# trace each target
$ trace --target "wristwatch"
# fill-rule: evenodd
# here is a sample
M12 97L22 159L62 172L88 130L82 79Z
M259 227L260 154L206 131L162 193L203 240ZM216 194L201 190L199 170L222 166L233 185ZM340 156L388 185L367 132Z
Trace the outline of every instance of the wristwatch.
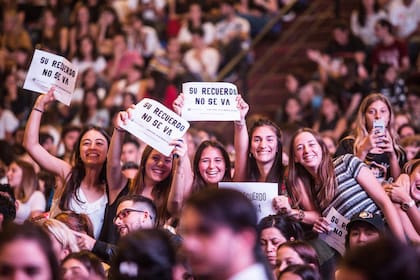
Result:
M408 201L410 202L405 202L401 203L401 207L403 211L409 211L407 210L415 205L415 201L413 200Z

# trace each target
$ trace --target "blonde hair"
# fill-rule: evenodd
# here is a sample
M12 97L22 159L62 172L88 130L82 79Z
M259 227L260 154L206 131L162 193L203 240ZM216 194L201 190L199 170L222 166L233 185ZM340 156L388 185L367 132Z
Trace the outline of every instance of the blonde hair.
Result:
M63 249L68 249L70 253L79 252L80 250L77 244L76 236L74 234L64 223L58 220L54 219L39 219L34 222L39 225L43 228L57 240L61 244Z

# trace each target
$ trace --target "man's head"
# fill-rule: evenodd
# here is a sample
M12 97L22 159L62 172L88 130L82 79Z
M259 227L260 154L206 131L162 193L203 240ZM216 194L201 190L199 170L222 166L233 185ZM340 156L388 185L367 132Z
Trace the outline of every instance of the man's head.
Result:
M157 212L156 207L150 199L143 196L137 195L130 195L119 198L118 203L116 214L114 218L114 222L120 235L123 236L130 232L140 229L151 228L155 227L156 221Z
M6 224L13 222L16 216L16 205L13 199L5 195L0 194L0 231L3 229Z
M363 246L376 240L383 235L385 227L383 219L380 215L364 211L355 214L347 225L347 229L346 244L347 248L351 250L357 247Z
M124 164L128 162L133 162L139 164L141 156L140 155L140 145L136 140L132 139L129 139L125 140L122 147L121 158L121 162Z
M180 221L180 229L182 233L184 250L191 267L194 274L199 276L203 276L215 279L225 279L231 276L247 266L256 262L256 252L261 249L257 245L257 233L256 229L257 217L255 209L252 203L248 200L246 196L239 192L227 189L207 189L192 195L187 201L183 210Z

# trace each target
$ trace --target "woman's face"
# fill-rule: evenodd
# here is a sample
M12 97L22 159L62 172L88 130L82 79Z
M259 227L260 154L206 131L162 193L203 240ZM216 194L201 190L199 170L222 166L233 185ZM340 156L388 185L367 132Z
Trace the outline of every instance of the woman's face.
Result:
M52 280L52 274L47 257L43 252L39 245L34 240L21 239L17 239L6 245L0 251L0 279L17 279L48 280Z
M329 137L324 137L322 138L327 147L328 150L330 155L334 155L336 151L336 146L333 140Z
M418 202L419 200L420 202L420 165L414 169L410 175L410 184L411 182L410 189L410 193L413 199Z
M20 185L22 181L23 170L22 169L16 162L12 162L9 166L8 170L6 174L10 186L14 188L20 186Z
M86 95L84 103L86 107L92 109L97 108L98 102L99 102L98 98L95 93L91 91L88 91L84 93Z
M285 110L288 116L294 116L299 115L301 111L301 107L297 100L293 98L292 98L288 100L286 105Z
M89 38L84 38L81 42L81 49L83 53L83 54L87 55L85 54L90 54L92 51L93 47L92 43Z
M146 161L145 168L145 173L147 178L148 178L155 183L158 183L164 180L170 175L172 168L172 157L167 157L155 150L152 150L152 151Z
M308 132L303 132L298 134L295 139L293 144L295 156L294 160L296 163L300 163L303 167L312 173L316 173L320 165L323 158L322 149L320 145L312 133Z
M81 7L78 11L77 18L79 23L85 23L87 24L89 20L89 12L87 8L88 7Z
M336 104L334 102L327 98L324 98L324 99L321 106L321 110L322 114L327 116L333 114L333 116L336 112L338 108Z
M273 163L275 159L278 147L278 140L273 128L269 126L265 125L266 126L261 126L256 128L253 132L251 138L251 146L250 151L253 156L257 162L262 164Z
M106 137L101 133L95 129L91 129L84 134L80 142L80 156L85 165L92 165L90 166L99 165L103 165L106 159L108 148L108 143Z
M200 174L205 182L209 184L215 184L219 182L223 179L226 169L226 164L221 151L217 148L210 146L205 148L202 152L199 162L198 167Z
M274 227L270 227L263 230L262 230L260 239L260 243L261 247L267 258L269 263L274 267L276 263L277 257L277 250L280 245L287 241L287 240L283 235L278 229Z
M377 100L368 106L365 113L366 123L366 127L369 132L373 127L373 121L376 120L382 119L387 128L390 120L390 113L387 106L383 101L379 100Z
M86 280L90 279L90 274L88 270L79 260L75 259L68 259L61 265L63 276L63 280Z
M281 246L277 251L277 255L276 268L279 273L289 266L295 264L303 264L305 263L301 258L296 251L291 248L287 246Z

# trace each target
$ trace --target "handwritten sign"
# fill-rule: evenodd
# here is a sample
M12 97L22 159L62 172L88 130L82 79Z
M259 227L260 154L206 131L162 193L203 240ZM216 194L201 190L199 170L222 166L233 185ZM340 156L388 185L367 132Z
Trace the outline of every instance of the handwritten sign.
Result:
M219 188L228 188L237 190L241 192L247 196L255 206L257 211L258 219L259 221L266 216L273 214L275 214L272 204L273 199L278 195L278 183L270 183L248 182L219 182Z
M237 103L236 98L238 94L238 90L234 84L223 82L189 82L183 84L182 88L185 98L181 114L186 120L195 121L232 121L240 119L240 113L237 107Z
M168 108L156 101L148 98L143 98L136 106L131 120L126 124L121 127L126 130L166 156L170 156L173 147L168 144L172 140L181 138L189 128L189 123Z
M350 221L340 214L335 208L331 208L327 215L326 219L330 222L330 227L333 229L327 234L320 234L320 238L325 241L328 245L335 249L342 255L344 254L345 250L345 238L347 234L346 225Z
M23 87L25 89L45 94L51 87L55 87L55 98L59 101L67 105L70 105L71 100L75 87L78 71L76 66L75 66L63 57L44 51L36 49L33 56Z

